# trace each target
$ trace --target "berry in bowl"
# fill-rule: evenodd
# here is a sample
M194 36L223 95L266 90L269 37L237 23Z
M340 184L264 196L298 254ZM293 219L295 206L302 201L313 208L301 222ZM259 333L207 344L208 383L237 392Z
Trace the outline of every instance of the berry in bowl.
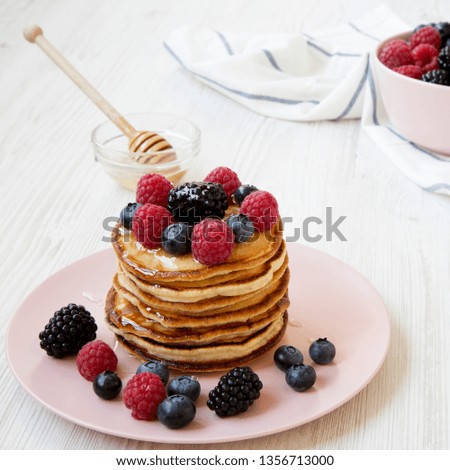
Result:
M376 78L386 112L395 129L405 138L418 145L435 152L450 155L450 139L448 135L447 115L450 108L450 23L433 23L428 25L420 25L412 31L394 36L380 43L375 52L373 60Z

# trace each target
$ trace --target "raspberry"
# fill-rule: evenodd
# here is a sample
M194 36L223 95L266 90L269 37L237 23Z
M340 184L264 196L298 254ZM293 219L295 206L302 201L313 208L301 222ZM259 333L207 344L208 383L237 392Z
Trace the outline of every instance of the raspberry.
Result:
M107 344L100 340L95 340L85 345L79 352L77 356L76 362L78 370L83 377L92 382L99 374L108 370L112 372L116 370L118 361L117 357L113 350Z
M438 57L433 57L430 62L423 67L422 68L422 72L425 73L426 73L430 71L436 70L439 68Z
M266 191L259 190L252 193L245 198L241 206L241 213L248 216L253 223L256 230L262 231L270 229L273 225L277 223L279 216L277 200L275 198L272 194Z
M206 182L218 183L222 185L227 195L230 202L231 202L231 198L236 190L241 184L237 174L232 170L226 167L218 167L211 171L204 179L205 183Z
M232 231L224 221L217 219L207 218L194 227L192 235L192 253L195 259L201 263L208 266L216 265L224 262L230 257L234 244L234 236Z
M169 191L173 188L173 184L163 176L158 174L148 174L141 177L138 183L136 193L136 201L141 204L145 204L150 203L166 207L168 199Z
M150 249L158 248L160 246L162 234L165 228L173 223L173 219L171 213L166 208L153 204L145 204L137 209L133 218L132 225L132 230L137 240L145 246Z
M402 40L392 40L385 44L381 50L379 56L379 60L386 66L391 69L393 69L404 65L408 65L413 64L413 61L410 48L406 41Z
M397 67L394 70L394 71L403 75L416 79L420 79L423 73L421 67L414 65L403 65L405 66Z
M155 419L158 406L166 396L166 392L163 383L158 375L150 372L143 372L133 376L126 385L123 391L123 400L126 407L131 409L133 418L140 420L151 420Z
M411 49L413 49L420 44L429 44L433 46L439 51L441 44L441 37L438 30L431 26L426 26L413 33L409 40Z
M433 46L429 44L420 44L414 48L411 53L414 61L415 65L421 68L425 72L438 67L437 58L439 53L437 49ZM432 66L436 63L436 67ZM428 69L431 65L432 69ZM423 69L427 68L427 70Z

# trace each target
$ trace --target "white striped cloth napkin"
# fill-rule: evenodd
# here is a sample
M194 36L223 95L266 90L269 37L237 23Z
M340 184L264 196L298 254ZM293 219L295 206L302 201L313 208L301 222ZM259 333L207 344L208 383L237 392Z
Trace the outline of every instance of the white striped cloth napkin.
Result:
M425 150L408 141L395 132L385 119L380 119L384 114L371 73L369 54L380 40L411 28L383 4L355 21L319 31L297 34L272 34L254 35L246 33L229 33L185 27L173 31L164 43L167 50L178 63L194 77L228 97L256 112L274 118L297 121L336 120L362 117L362 127L392 162L416 183L430 191L450 194L450 159Z

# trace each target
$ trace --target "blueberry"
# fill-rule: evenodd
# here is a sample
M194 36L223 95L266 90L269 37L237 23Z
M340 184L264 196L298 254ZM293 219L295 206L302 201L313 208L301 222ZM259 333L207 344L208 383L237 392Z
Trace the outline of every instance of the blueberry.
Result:
M242 214L234 214L229 217L226 222L228 226L232 229L235 239L234 237L235 242L239 243L247 241L254 233L254 228L253 224L250 219L246 216Z
M314 368L308 365L302 364L298 364L290 366L286 373L285 378L287 383L290 387L296 391L301 392L305 391L312 387L316 380L316 373Z
M136 211L136 210L142 205L136 202L132 202L134 203L128 203L126 207L123 208L120 214L120 220L123 226L127 229L131 229L132 227L132 220L134 216Z
M200 394L201 389L200 384L196 377L185 376L181 376L175 378L169 383L167 391L169 396L176 395L182 395L186 396L195 402L198 398Z
M309 354L311 358L315 363L323 365L328 364L333 361L336 354L336 350L334 345L329 341L325 338L320 338L311 344L309 350Z
M434 23L429 23L431 24L420 24L418 25L414 28L413 33L417 32L418 31L426 26L434 26Z
M101 398L106 400L110 400L115 398L120 392L122 388L122 381L114 372L110 371L105 371L96 376L93 382L93 388L95 393Z
M253 192L258 190L259 189L252 185L243 185L239 187L235 190L234 196L234 202L240 206L245 198L247 196Z
M136 374L144 372L150 372L159 375L164 385L166 385L169 379L169 370L166 365L159 361L154 360L150 360L142 364L137 368Z
M283 345L276 350L274 354L274 361L276 365L281 371L285 372L293 365L299 364L303 363L303 354L296 347L289 345Z
M194 419L196 412L196 408L194 402L186 396L182 395L171 395L159 404L157 411L158 420L170 429L178 429L183 427L190 423Z
M192 227L185 223L175 223L165 228L163 232L162 239L162 246L165 251L171 254L177 254L175 255L184 254L190 252L191 248L191 237Z

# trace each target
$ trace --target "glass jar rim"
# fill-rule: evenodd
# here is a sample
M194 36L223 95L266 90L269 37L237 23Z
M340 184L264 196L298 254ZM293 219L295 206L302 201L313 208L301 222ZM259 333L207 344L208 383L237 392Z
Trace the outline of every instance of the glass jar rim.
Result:
M174 149L170 149L153 152L131 152L128 150L123 150L115 149L102 142L98 138L98 133L108 125L115 127L115 124L110 120L106 120L97 125L91 132L91 142L94 147L104 152L112 153L118 156L129 157L134 166L149 166L149 163L138 163L140 158L144 156L148 157L149 155L156 156L163 156L174 151L189 151L196 150L199 144L201 132L197 125L187 118L183 116L169 113L147 112L139 112L137 113L131 113L122 115L126 118L133 117L156 117L175 118L178 122L186 124L193 135L185 145L179 145ZM174 161L171 162L155 164L157 167L173 166ZM119 132L121 131L117 128Z

